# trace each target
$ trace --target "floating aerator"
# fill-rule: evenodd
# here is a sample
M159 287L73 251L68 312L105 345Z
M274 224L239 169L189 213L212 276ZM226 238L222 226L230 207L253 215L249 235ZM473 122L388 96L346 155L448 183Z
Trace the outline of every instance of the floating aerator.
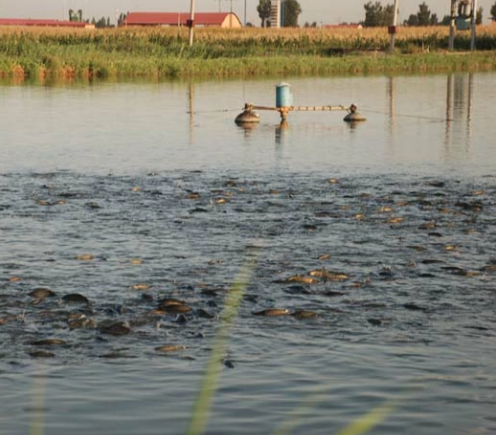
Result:
M244 111L236 117L235 122L235 123L239 125L248 124L260 123L260 117L253 109L253 105L248 103L245 106Z
M353 122L359 122L366 121L366 119L364 116L357 112L357 106L354 104L352 104L349 109L349 113L344 117L344 121L352 123Z

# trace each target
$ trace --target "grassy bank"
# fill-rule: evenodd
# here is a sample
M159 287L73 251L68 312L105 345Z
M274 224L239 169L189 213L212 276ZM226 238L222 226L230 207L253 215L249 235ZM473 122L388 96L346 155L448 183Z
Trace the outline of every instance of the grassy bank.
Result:
M157 79L175 77L249 77L273 75L317 75L398 72L450 71L459 70L496 70L496 57L493 53L489 56L481 50L496 50L496 27L480 28L476 54L467 54L471 36L466 32L457 34L456 46L461 52L447 53L448 29L443 27L402 29L397 39L397 48L394 55L384 55L390 42L386 29L285 29L279 30L249 29L233 30L211 29L197 29L193 48L188 47L186 29L169 28L159 29L124 29L96 31L56 29L26 29L0 28L0 77L22 80L124 78L143 77Z

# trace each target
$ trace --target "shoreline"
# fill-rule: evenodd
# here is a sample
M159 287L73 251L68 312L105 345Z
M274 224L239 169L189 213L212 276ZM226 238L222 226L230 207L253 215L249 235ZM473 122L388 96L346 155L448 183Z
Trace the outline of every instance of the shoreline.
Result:
M0 69L0 80L22 83L23 82L74 81L139 80L159 81L173 79L251 79L272 77L305 76L323 77L337 75L398 74L409 74L451 72L481 72L496 71L496 56L489 56L484 51L475 53L436 53L400 55L385 55L381 53L374 55L354 54L336 58L322 58L306 56L259 58L251 57L243 59L220 59L200 60L168 59L156 60L153 66L142 67L144 59L138 57L121 63L117 60L106 63L93 62L89 65L68 64L52 67L21 60L9 59L11 67L7 69Z
M466 33L457 36L456 46L460 51L449 52L444 48L447 42L447 28L436 28L403 29L398 38L395 53L387 54L389 40L386 29L341 30L309 29L285 29L270 32L266 29L244 29L237 31L224 31L220 29L198 29L195 46L188 47L186 29L114 29L102 31L71 31L59 29L30 29L24 28L0 29L0 79L4 81L25 82L117 80L145 79L152 81L172 79L248 79L269 77L350 75L496 71L496 28L488 27L481 29L477 52L465 52L469 39Z

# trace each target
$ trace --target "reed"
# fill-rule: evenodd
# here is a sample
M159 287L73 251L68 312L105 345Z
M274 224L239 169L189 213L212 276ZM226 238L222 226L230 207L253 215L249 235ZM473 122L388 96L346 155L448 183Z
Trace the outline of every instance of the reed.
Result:
M187 29L181 28L127 28L98 30L47 28L5 28L0 29L0 77L44 80L48 77L73 80L105 78L126 79L141 77L156 79L176 77L248 77L274 75L319 75L361 73L405 72L459 70L495 70L496 61L485 53L466 54L470 44L470 34L457 33L456 46L461 52L447 53L448 31L447 27L402 28L398 35L395 54L385 56L389 43L389 36L386 29L242 29L230 30L209 28L197 29L193 48L188 46ZM477 43L477 50L496 50L496 28L492 26L480 27Z

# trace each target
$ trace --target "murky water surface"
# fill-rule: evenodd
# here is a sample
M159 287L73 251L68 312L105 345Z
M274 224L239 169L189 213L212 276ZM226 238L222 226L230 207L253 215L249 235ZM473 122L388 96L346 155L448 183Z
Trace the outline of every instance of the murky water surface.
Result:
M344 124L341 113L291 113L288 127L279 127L277 113L263 112L261 125L249 130L232 123L245 101L271 106L274 94L272 81L144 85L106 85L78 88L0 87L0 434L143 434L185 433L228 301L237 294L242 297L226 348L217 364L222 371L207 431L211 434L273 433L285 423L294 433L335 434L356 419L387 403L392 411L370 434L489 434L495 432L496 384L496 250L496 152L491 102L496 99L495 74L422 77L305 79L291 80L296 105L357 104L369 121L356 127ZM242 268L256 261L242 296L232 285Z

